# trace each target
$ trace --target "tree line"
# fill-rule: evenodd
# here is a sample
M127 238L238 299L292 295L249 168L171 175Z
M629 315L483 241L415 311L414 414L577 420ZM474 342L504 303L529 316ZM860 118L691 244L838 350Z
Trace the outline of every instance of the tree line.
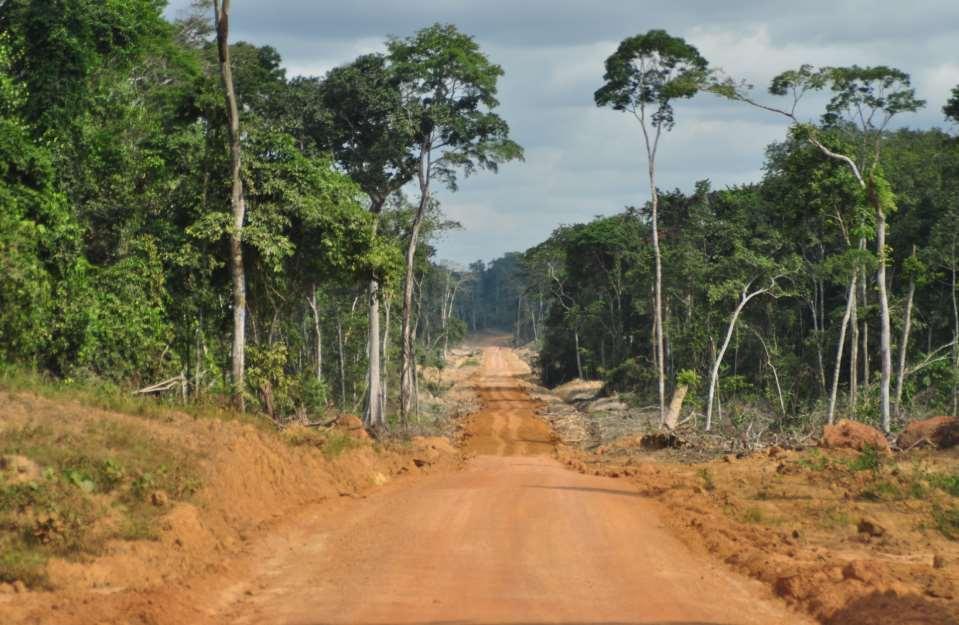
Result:
M450 25L434 24L408 36L387 38L384 52L365 55L322 76L287 76L275 48L231 41L231 1L196 2L189 13L171 23L163 18L164 1L6 0L0 8L0 363L28 367L68 380L98 379L134 389L173 379L187 399L231 402L236 408L261 411L278 420L320 414L331 404L365 413L368 426L386 428L388 402L402 421L417 412L416 364L434 360L465 330L453 315L452 270L435 262L434 237L457 224L446 220L434 195L437 185L455 189L461 178L523 156L497 113L497 84L503 72L469 36Z
M755 94L750 85L715 68L689 43L658 29L625 39L606 62L603 83L594 96L597 105L625 112L638 124L651 196L646 204L584 224L561 226L542 244L492 263L511 266L497 307L517 311L511 327L518 341L539 340L543 382L552 385L577 377L602 377L610 389L630 391L654 402L663 424L674 428L679 413L667 409L668 390L681 397L695 386L707 429L725 414L733 425L753 414L774 415L777 426L831 422L840 414L874 422L887 431L914 411L957 412L959 370L956 239L959 228L959 141L943 130L891 129L891 120L923 108L905 72L892 67L801 67L778 74L770 83L767 98ZM762 180L717 191L707 179L696 182L694 192L663 191L656 186L656 161L662 142L677 122L676 104L700 94L717 96L784 120L785 138L767 148ZM942 108L946 121L959 123L959 85ZM802 116L803 105L819 93L825 94L826 107L812 118Z

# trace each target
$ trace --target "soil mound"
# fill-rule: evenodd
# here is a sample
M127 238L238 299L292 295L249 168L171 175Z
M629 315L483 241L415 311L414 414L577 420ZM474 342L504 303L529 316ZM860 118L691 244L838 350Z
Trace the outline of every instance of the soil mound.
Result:
M825 448L839 449L844 448L862 451L868 446L887 453L891 452L889 443L882 432L868 425L854 421L844 419L839 421L834 425L827 425L824 429L821 446Z
M921 445L930 446L940 449L946 449L954 447L959 443L959 418L947 416L939 416L932 418L910 422L899 436L897 440L897 446L901 449L910 449Z

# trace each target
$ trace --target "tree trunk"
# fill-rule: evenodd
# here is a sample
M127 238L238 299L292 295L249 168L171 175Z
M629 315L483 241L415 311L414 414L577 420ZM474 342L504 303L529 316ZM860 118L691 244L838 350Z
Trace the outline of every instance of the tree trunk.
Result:
M387 409L388 393L388 369L389 365L388 354L390 323L390 304L388 300L384 304L385 314L382 344L382 354L381 363L382 375L381 398L381 403L384 413L384 417Z
M368 298L368 365L367 380L368 384L366 401L365 422L368 427L386 427L385 411L382 401L381 376L380 317L379 309L380 303L380 284L375 277L369 281ZM374 198L371 203L370 210L374 217L372 228L374 237L377 231L380 213L385 200Z
M222 81L224 90L230 138L231 172L231 195L232 225L229 235L230 261L233 301L233 331L232 368L234 403L239 410L245 410L245 338L246 290L242 243L242 231L246 212L241 176L241 140L238 107L234 89L228 39L230 0L214 0L214 13L217 35L217 47Z
M322 340L321 327L317 297L316 285L313 286L311 297L308 301L313 314L315 339L315 369L317 381L322 382Z
M951 298L953 310L954 332L952 349L953 357L954 372L952 412L953 416L959 417L959 384L956 380L956 376L959 371L959 297L957 297L957 273L955 247L955 239L953 245L952 265L951 274Z
M688 386L684 384L680 384L675 387L673 394L664 424L670 430L674 429L678 423L681 410L684 400L688 392Z
M715 358L711 371L707 403L706 430L709 431L712 425L712 413L721 362L735 331L738 318L747 303L756 296L766 292L769 289L760 289L748 294L748 286L742 290L741 298L734 311L730 319L725 338L723 343Z
M655 154L649 154L649 177L651 197L651 224L655 271L654 308L654 330L660 419L664 424L666 419L665 400L665 371L664 342L662 316L662 270L661 253L658 232L658 194L655 182Z
M860 337L858 318L858 276L859 268L855 268L857 289L851 293L851 305L850 328L851 332L850 343L849 385L848 417L853 418L857 410L859 387L858 379L859 369L859 335Z
M400 396L401 419L406 423L416 403L415 355L413 342L412 323L415 254L422 220L430 199L430 153L428 144L421 147L419 177L420 199L411 229L406 255L403 308L402 313L402 363Z
M880 319L881 323L880 338L881 373L880 386L880 410L884 432L889 433L891 429L890 386L892 369L891 346L891 332L890 315L886 283L886 253L885 246L886 230L885 213L880 207L877 212L877 253L878 259L877 282L880 305Z
M344 361L344 343L342 327L342 323L338 314L337 317L337 333L340 382L340 408L343 409L345 405L346 397L345 362Z
M369 282L368 322L369 328L368 333L369 337L368 341L367 408L365 412L366 425L370 427L385 427L386 423L382 402L381 375L381 362L379 298L379 283L374 279Z
M911 321L914 297L915 293L915 276L910 275L902 335L899 348L899 361L895 394L895 401L897 418L902 419L902 398L904 382L906 371L905 369L907 356L907 350L911 326ZM916 251L914 244L912 254L914 259Z
M860 383L864 394L866 393L871 380L869 342L869 330L867 309L868 305L868 276L864 267L860 284L860 299L863 310L861 335L862 339L862 374Z
M858 271L853 271L848 291L847 304L841 324L836 354L829 404L827 419L831 426L835 420L835 409L837 398L842 358L844 347L847 329L850 325L851 317L855 307L855 298L857 283Z
M580 344L579 340L578 329L574 329L574 340L575 354L577 370L577 374L579 379L585 379L581 360L580 351Z

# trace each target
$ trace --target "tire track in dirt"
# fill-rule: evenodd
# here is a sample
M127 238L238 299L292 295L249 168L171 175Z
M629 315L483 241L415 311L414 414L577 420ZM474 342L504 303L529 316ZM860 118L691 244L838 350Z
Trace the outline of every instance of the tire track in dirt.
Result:
M571 472L551 457L555 440L547 425L534 414L538 404L530 399L520 379L524 366L509 350L495 347L486 350L483 369L474 382L485 407L469 419L467 449L476 455L463 471L429 476L410 484L393 484L335 514L318 516L285 541L265 546L262 565L239 598L218 613L218 622L255 625L412 624L490 625L552 623L568 624L783 625L812 623L775 600L764 585L730 573L725 567L692 553L659 522L659 507L622 481Z

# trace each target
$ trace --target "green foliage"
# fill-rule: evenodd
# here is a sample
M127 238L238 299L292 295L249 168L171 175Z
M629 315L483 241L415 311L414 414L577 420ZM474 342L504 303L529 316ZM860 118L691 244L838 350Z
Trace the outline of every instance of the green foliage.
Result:
M670 130L675 122L672 104L673 100L693 97L703 87L708 76L708 64L695 47L680 38L672 36L662 30L651 30L646 33L623 39L615 53L606 60L605 66L604 85L593 95L597 106L610 106L616 110L636 113L645 119L646 108L651 109L651 123L653 127Z
M701 379L699 375L696 371L688 369L682 369L677 375L677 384L687 386L689 389L694 391L699 385L701 383Z
M874 473L878 473L882 465L882 458L878 449L870 445L866 445L856 458L849 462L849 468L855 471L870 471Z
M431 158L431 173L452 189L457 188L457 172L462 171L466 177L478 170L496 171L501 163L524 158L522 148L509 137L509 127L506 121L491 111L500 104L496 98L498 80L503 74L502 68L489 60L472 37L460 32L451 24L434 24L405 39L392 38L387 43L388 54L393 74L409 100L406 104L413 116L414 146L426 147L428 151L437 150L443 155Z
M947 120L950 120L955 123L959 123L959 86L957 86L952 89L950 98L943 107L943 112Z
M54 556L72 558L99 553L108 540L116 538L141 538L153 535L155 525L163 511L151 501L151 494L161 490L173 500L188 500L199 488L199 455L167 441L156 439L136 425L105 419L66 429L37 425L7 428L0 442L0 455L22 455L39 465L44 472L37 481L0 485L0 582L20 580L30 585L42 586L46 583L44 566L47 559ZM106 514L115 514L120 522L118 526L98 522Z

